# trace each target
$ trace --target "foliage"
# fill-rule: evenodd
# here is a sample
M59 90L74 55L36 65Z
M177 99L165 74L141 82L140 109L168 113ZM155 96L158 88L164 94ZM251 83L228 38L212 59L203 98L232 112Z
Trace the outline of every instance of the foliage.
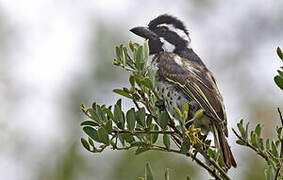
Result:
M283 66L280 67L281 70L277 70L278 74L278 75L275 76L274 79L275 82L280 89L283 90ZM279 46L277 49L277 53L280 59L283 61L283 54Z
M135 149L135 154L140 154L149 150L176 153L185 155L204 168L214 177L218 179L224 178L229 179L227 175L228 168L224 164L219 153L210 145L211 141L203 139L200 133L200 129L193 126L186 126L189 108L187 103L180 109L176 108L179 125L176 125L167 112L159 108L156 103L162 100L155 91L154 87L156 71L148 66L148 46L147 41L142 45L135 43L129 43L129 49L121 45L116 48L116 57L113 62L114 65L122 68L130 73L129 78L129 88L125 87L113 90L113 92L127 98L131 99L135 107L123 112L122 101L120 98L113 106L99 105L95 103L90 107L86 107L85 105L81 105L81 111L90 119L81 123L84 132L88 135L87 139L81 137L81 142L86 149L93 153L102 152L105 148L109 147L114 150L124 150ZM203 112L200 109L190 121L193 121L201 116ZM202 155L204 160L200 159L197 154ZM165 178L169 179L168 172ZM149 178L147 173L145 179ZM150 172L148 168L147 172Z
M232 129L235 134L239 139L235 142L238 144L250 148L254 151L265 160L268 166L264 173L267 180L283 179L283 137L282 133L283 125L283 120L281 112L279 108L277 108L281 122L281 126L276 126L275 131L276 129L277 138L273 140L268 139L264 140L261 136L261 132L262 126L261 124L257 124L254 130L249 131L249 121L245 126L242 119L237 125L239 133ZM283 71L278 70L276 71L280 74L276 76L275 75L274 80L278 87L283 88ZM283 54L279 46L277 49L277 53L281 60L283 60ZM283 69L283 67L280 68Z
M150 150L181 154L192 159L196 163L208 171L210 175L217 179L230 179L227 175L228 168L225 165L220 155L211 144L211 141L202 137L200 133L200 129L188 124L202 116L203 110L197 111L192 119L187 120L189 109L187 103L180 109L176 107L176 115L180 125L176 125L174 121L167 112L161 109L156 105L162 100L155 91L154 86L156 75L156 69L153 69L148 66L148 45L146 41L143 45L129 42L129 46L130 50L122 45L116 47L116 57L113 62L113 64L129 72L129 88L125 87L113 90L113 92L130 99L133 103L135 107L128 110L124 111L122 107L122 101L120 98L113 106L100 105L93 103L91 107L81 106L81 111L90 119L81 123L84 132L88 135L87 139L81 138L82 145L89 151L93 153L99 153L104 151L108 147L114 150L124 150L135 149L135 154L137 155ZM242 119L237 125L239 133L232 129L238 139L236 143L250 148L263 158L268 164L265 174L267 180L283 178L283 170L282 166L283 160L283 147L282 126L276 127L277 139L273 140L268 139L264 140L261 136L262 125L258 124L254 130L249 131L249 122L245 126ZM153 180L154 176L150 164L146 163L144 178L140 176L139 180ZM282 89L283 75L282 71L278 70L279 75L274 78L275 83ZM169 180L169 169L166 169L164 179ZM277 52L281 60L283 56L279 47ZM279 107L278 110L282 125L283 121ZM198 153L202 156L204 160L198 158Z

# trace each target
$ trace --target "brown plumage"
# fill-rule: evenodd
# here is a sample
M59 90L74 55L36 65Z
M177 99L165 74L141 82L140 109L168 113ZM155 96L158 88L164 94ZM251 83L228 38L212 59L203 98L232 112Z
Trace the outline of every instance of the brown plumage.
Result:
M214 135L215 139L215 143L216 147L220 150L222 157L227 167L237 166L227 141L225 137L228 137L227 122L225 111L222 98L217 87L215 80L212 74L204 65L179 56L174 53L162 52L155 56L153 60L153 63L157 62L158 66L158 72L159 81L166 81L169 83L174 84L186 97L190 101L195 101L198 105L198 109L202 108L204 110L205 116L207 116L210 122L210 130L206 131L212 131ZM179 83L184 86L179 86L167 80L169 79ZM199 91L196 87L199 87L201 91ZM189 113L195 113L194 111ZM203 95L200 93L202 91Z

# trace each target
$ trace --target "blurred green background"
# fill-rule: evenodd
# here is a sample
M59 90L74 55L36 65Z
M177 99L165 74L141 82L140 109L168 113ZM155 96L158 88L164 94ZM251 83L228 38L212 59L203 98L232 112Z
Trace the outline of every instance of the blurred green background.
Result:
M234 143L236 138L230 130L241 118L250 121L252 126L258 123L264 123L264 136L269 138L275 136L274 127L280 123L276 108L283 107L282 91L274 85L273 78L280 63L275 51L278 45L283 47L283 2L276 0L267 1L259 0L238 1L180 0L175 1L163 0L152 1L108 0L71 0L50 1L46 0L13 1L9 0L0 0L0 148L0 179L17 180L65 180L82 179L105 180L135 180L143 174L146 161L151 163L156 179L163 179L166 166L170 169L171 179L182 180L189 174L193 179L208 179L207 172L201 169L189 160L179 155L151 152L136 156L131 152L120 152L108 150L101 154L91 154L82 147L79 140L84 135L79 124L86 118L80 113L79 104L84 103L89 105L94 101L105 104L111 104L119 98L110 91L114 88L118 88L127 85L127 73L112 66L114 54L114 46L131 40L141 42L142 40L130 33L129 29L138 25L146 25L152 19L161 14L167 13L175 16L184 21L189 30L193 48L203 60L214 74L225 102L228 116L229 140L238 163L238 168L229 170L232 179L264 179L264 161L249 150L240 147ZM123 99L123 106L126 110L133 104Z

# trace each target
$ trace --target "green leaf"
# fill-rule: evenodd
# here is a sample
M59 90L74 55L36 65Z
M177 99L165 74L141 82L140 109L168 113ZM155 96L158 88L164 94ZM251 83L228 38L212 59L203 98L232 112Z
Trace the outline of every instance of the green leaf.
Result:
M283 54L280 48L281 47L277 47L277 53L281 60L283 60Z
M109 108L112 108L110 107L108 108L103 108L103 112L107 114L107 115L110 119L114 120L114 115L113 114Z
M107 131L109 135L112 131L112 121L110 120L108 120L105 125L105 128Z
M203 116L204 112L204 110L203 109L199 109L194 115L193 119L195 120L198 119Z
M144 58L145 64L147 62L149 55L149 50L148 41L147 39L144 43L143 49L144 51Z
M274 180L275 178L275 173L273 168L272 165L270 165L267 167L269 168L264 171L266 179L267 180Z
M167 149L170 149L170 139L168 135L169 134L164 134L163 137L163 143Z
M136 86L135 85L135 78L132 74L131 76L130 74L129 81L132 87Z
M187 180L193 180L188 176L187 176Z
M246 145L246 143L245 142L241 140L237 140L236 143L240 145Z
M108 133L106 129L102 127L103 128L98 129L97 133L99 138L100 139L102 143L107 144L109 144L109 138Z
M237 126L240 132L242 138L247 139L246 132L243 126L243 120L241 120L240 123L237 123Z
M139 46L137 51L136 54L136 66L137 70L142 71L144 67L144 62L143 51L143 47L141 46Z
M121 109L121 100L122 99L118 100L114 107L114 122L117 124L118 128L123 129L124 129L125 119L124 120L124 115Z
M101 122L106 122L106 119L105 114L102 110L100 106L97 105L95 112L97 114L100 121Z
M125 90L119 89L114 89L113 92L125 97L132 99L132 97L129 93L124 91Z
M278 87L282 90L283 90L283 78L280 76L278 75L274 77L274 80Z
M135 140L133 136L134 135L132 135L128 133L124 134L122 134L123 139L127 142L130 143L134 142Z
M251 141L252 145L256 146L257 147L258 146L257 143L256 139L256 135L253 130L252 132L251 130Z
M272 140L271 147L271 153L276 157L278 157L278 153L277 148L274 142Z
M266 151L269 151L270 149L270 140L268 138L266 141Z
M83 138L81 138L81 142L85 149L88 149L86 150L90 151L90 147L87 141Z
M281 78L283 78L283 71L279 70L277 70L278 73ZM282 67L281 66L281 68L282 68Z
M160 134L155 133L157 134L152 134L151 136L151 140L153 144L156 143L157 139L158 141L158 135ZM155 123L153 129L156 131L160 130L159 129L157 125Z
M99 126L99 124L93 121L85 121L80 124L82 126Z
M131 130L133 130L135 127L136 121L136 117L134 108L132 108L127 112L126 116L128 129Z
M97 130L96 130L93 128L89 126L85 126L87 127L83 127L83 131L90 137L97 142L102 142L99 138Z
M139 109L136 113L136 115L137 123L143 127L144 129L145 125L145 114L146 116L145 112L145 108L143 107Z
M150 127L150 126L152 123L152 117L153 119L152 115L149 114L146 119L146 126L149 127Z
M135 48L134 49L134 45L130 40L129 45L129 46L132 52L134 52Z
M88 141L91 146L95 147L94 144L93 140L89 137L88 136Z
M146 165L145 170L145 180L153 180L153 176L151 167L149 163L149 161Z
M166 168L165 173L165 180L170 180L169 173L169 168Z
M182 142L184 143L181 144L180 152L184 154L185 154L189 151L190 147L190 143L186 140Z
M152 79L146 78L140 82L146 87L150 89L153 89L153 84L151 80Z
M258 137L260 137L261 133L261 129L260 124L257 124L256 129L255 127L255 132Z
M158 122L161 128L164 129L167 127L169 120L170 117L169 116L167 112L168 111L162 111L159 117L158 118Z

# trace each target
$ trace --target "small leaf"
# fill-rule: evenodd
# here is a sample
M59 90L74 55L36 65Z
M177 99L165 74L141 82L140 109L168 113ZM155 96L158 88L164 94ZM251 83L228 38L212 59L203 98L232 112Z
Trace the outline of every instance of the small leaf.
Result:
M87 141L83 138L81 138L81 142L84 147L85 148L89 151L90 151L90 147Z
M258 123L255 129L255 132L258 137L260 137L261 131L260 123L259 125Z
M194 120L198 119L203 116L204 112L204 110L203 109L199 109L194 115L193 119L196 119Z
M108 109L112 107L107 107L109 108L103 108L103 112L107 114L107 115L110 119L114 120L114 116L110 109Z
M136 54L136 66L137 70L142 71L144 67L144 62L143 51L143 47L141 46L139 46L137 51Z
M98 129L97 133L99 138L101 141L102 142L105 144L109 144L109 140L108 133L106 129L102 127L103 128Z
M127 112L126 116L128 129L131 130L133 130L135 128L136 120L136 116L134 108L132 108Z
M277 47L277 53L281 60L283 60L283 54L280 48L281 47Z
M161 128L164 129L167 127L169 120L170 117L169 116L167 112L168 111L162 111L158 119L158 122Z
M151 136L151 140L153 144L156 143L157 139L158 141L158 135L160 134L155 133L157 134L152 134ZM154 123L154 128L152 128L156 131L160 130L159 129L157 125L155 124Z
M132 52L134 52L134 48L135 50L134 45L130 40L129 45L129 46Z
M136 113L136 117L137 123L143 127L144 129L145 125L145 114L146 116L145 112L145 108L143 107L139 109Z
M97 114L100 121L101 122L105 122L106 120L105 113L103 112L101 107L97 105L95 112L95 114Z
M272 140L271 147L271 153L276 157L278 157L278 153L277 148L274 142Z
M149 163L147 163L145 169L145 180L153 180L153 176L151 167Z
M268 138L266 141L266 151L269 151L270 149L270 140Z
M149 50L148 41L147 39L144 43L143 49L144 51L144 58L145 64L147 62L149 55Z
M166 168L165 173L165 180L170 180L169 173L169 168Z
M132 74L131 76L130 74L129 81L132 87L136 86L135 85L135 78Z
M184 154L185 154L189 151L190 147L190 143L186 140L181 144L180 152Z
M83 127L83 131L90 137L97 142L101 142L100 138L99 140L98 132L93 128L89 126L85 126L87 127Z
M112 131L112 121L110 120L108 120L105 125L105 128L107 131L109 135Z
M149 114L146 119L146 126L149 127L150 127L150 126L152 123L152 115Z
M237 140L236 143L240 145L246 145L246 143L245 142L241 140Z
M118 100L114 107L114 122L117 124L118 128L123 129L124 129L125 120L124 119L124 115L121 109L121 102L122 101Z
M99 126L99 124L93 121L85 121L80 124L82 126Z
M278 75L274 77L274 80L278 87L282 90L283 90L283 78Z
M256 139L256 135L253 130L252 132L251 130L251 141L252 145L256 146L257 147L258 146L257 143Z
M264 171L266 179L267 180L274 180L275 176L275 173L273 168L272 165L270 165L267 167L269 168Z
M152 79L146 78L142 81L141 81L144 86L150 89L154 88L153 87L153 84L151 80Z
M164 134L163 137L163 143L167 149L170 149L170 139L168 135L169 134Z
M88 136L88 141L91 146L95 147L94 144L93 140L89 137Z
M188 175L186 180L192 180Z
M243 122L241 119L240 123L237 123L237 126L239 130L242 137L242 138L246 139L247 137L246 138L246 133L244 127L243 126Z
M133 135L126 133L128 134L122 134L123 139L127 142L130 143L134 142L135 140L133 136Z
M114 89L113 92L125 97L132 99L132 97L129 93L124 91L125 90L119 89Z

